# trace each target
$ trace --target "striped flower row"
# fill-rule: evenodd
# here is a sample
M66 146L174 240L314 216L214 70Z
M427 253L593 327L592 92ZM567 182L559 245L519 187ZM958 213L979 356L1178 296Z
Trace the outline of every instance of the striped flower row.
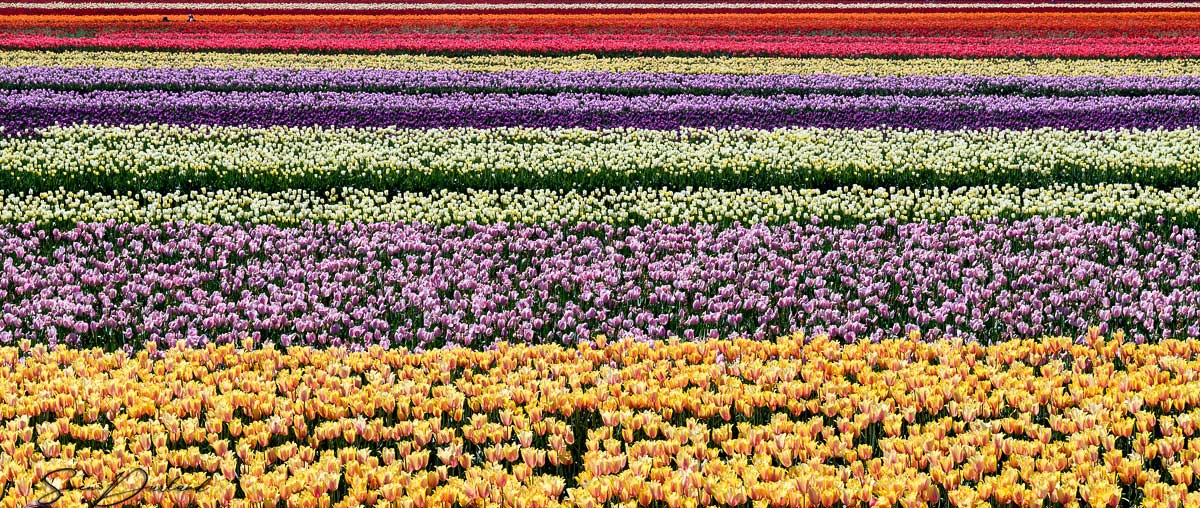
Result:
M720 225L819 221L824 224L852 224L893 219L904 222L945 220L954 217L1019 219L1040 216L1079 217L1095 221L1136 221L1148 224L1164 223L1200 228L1200 187L1192 186L1164 190L1124 184L1064 185L1022 189L1012 185L932 189L847 187L825 191L793 188L720 190L704 188L685 190L649 189L573 191L569 190L433 191L426 193L390 193L366 189L346 188L315 192L295 189L272 193L240 189L163 193L144 191L114 194L62 190L37 193L0 193L0 223L35 223L40 227L71 226L79 222L124 222L157 224L166 222L231 223L297 225L308 221L324 223L370 222L399 222L437 224L494 223L547 224L593 222L617 225L637 225L655 222L716 224Z
M407 32L526 33L639 33L777 35L783 34L906 35L940 37L958 35L1075 35L1127 35L1172 36L1197 34L1200 11L1183 8L1167 12L1144 10L1107 11L927 12L728 12L636 13L615 9L606 12L560 13L400 13L393 14L311 13L239 13L206 15L201 23L172 27L171 31L214 33L253 32L257 33L340 32L355 28L363 32ZM81 31L161 31L160 17L152 13L133 15L99 13L69 15L33 13L4 16L2 26L17 28L36 26L51 29L75 29Z
M13 50L0 52L0 66L9 67L67 66L71 67L188 69L202 67L250 69L265 68L318 69L378 69L412 71L450 70L488 72L525 70L593 72L643 72L689 74L826 74L892 76L933 75L1011 76L1094 76L1113 77L1136 76L1200 76L1200 59L1149 60L1145 59L1055 59L869 58L703 57L597 57L593 55L547 56L499 55L453 56L418 54L326 54L128 51L75 51Z
M155 33L166 32L215 35L241 33L268 34L327 33L424 34L528 34L561 35L600 34L786 36L807 35L886 36L942 38L976 36L1066 39L1117 36L1151 37L1168 39L1200 35L1200 11L1185 9L1162 12L1131 10L1120 12L1091 11L946 12L730 12L634 13L616 9L606 12L566 13L418 13L414 14L290 13L246 13L205 15L199 23L162 23L156 12L137 15L98 13L69 15L28 13L0 18L0 25L17 34L28 28L41 28L34 33L68 36L95 33ZM202 3L188 2L192 8Z
M92 223L49 232L32 224L0 227L0 344L20 341L111 349L235 342L245 338L284 345L425 348L447 346L489 347L499 341L571 343L598 335L662 339L743 336L762 339L799 329L848 341L898 335L919 328L930 334L987 342L1043 334L1081 336L1088 326L1126 331L1137 341L1200 337L1200 259L1193 248L1200 240L1196 229L1039 218L1020 221L952 219L936 223L898 224L893 220L843 228L819 225L751 226L661 225L622 227L601 224L432 226L427 224L343 224L298 226Z
M377 349L361 353L303 348L247 350L224 347L127 355L42 347L0 348L3 427L0 431L9 506L26 506L58 486L63 504L95 502L95 489L115 484L129 488L108 499L160 506L436 506L489 504L520 507L640 505L672 508L751 505L796 508L840 506L973 507L1114 506L1133 495L1145 506L1178 508L1200 504L1195 488L1199 470L1200 397L1191 378L1200 365L1196 341L1140 346L1091 334L1083 345L1060 338L1014 341L988 347L944 341L926 344L912 339L848 345L796 335L769 341L723 340L700 343L607 341L573 348L506 346L485 352L451 349L418 354Z
M583 92L634 95L667 94L736 94L741 95L816 94L855 96L862 95L1014 95L1043 96L1166 95L1200 95L1200 76L1155 77L1039 76L996 77L963 75L947 76L882 76L811 74L807 75L759 75L525 70L493 72L447 70L435 71L403 71L375 69L320 70L268 68L240 69L217 68L141 69L50 66L46 67L0 67L0 89L19 90L47 89L81 91L103 90L316 91L430 93L464 92L483 93L532 93Z
M269 191L353 187L395 190L535 188L707 187L729 189L785 186L828 189L851 185L912 187L992 185L1045 186L1063 183L1138 183L1163 187L1195 184L1200 174L1200 129L1137 131L1000 130L952 131L782 129L771 131L742 129L661 131L624 129L604 130L521 128L400 130L396 129L248 128L152 126L110 127L78 126L41 130L36 137L0 137L0 187L11 192L69 190L163 191L228 188Z

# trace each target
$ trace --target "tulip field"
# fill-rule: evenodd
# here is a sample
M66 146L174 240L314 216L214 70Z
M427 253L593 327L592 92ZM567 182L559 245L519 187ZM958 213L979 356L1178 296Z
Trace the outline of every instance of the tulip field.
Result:
M0 3L0 507L473 508L1051 508L1200 508L1200 3L1186 0L998 0L694 2L690 0L139 1L26 0Z

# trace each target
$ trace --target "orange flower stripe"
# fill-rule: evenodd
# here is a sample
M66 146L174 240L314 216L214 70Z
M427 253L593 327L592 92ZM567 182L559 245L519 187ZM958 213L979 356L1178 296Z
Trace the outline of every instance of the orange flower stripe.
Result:
M99 495L86 487L112 483L121 471L145 470L147 487L134 500L166 506L410 507L503 505L525 507L634 505L697 506L990 506L1115 506L1122 497L1141 497L1143 507L1200 506L1196 482L1200 472L1200 341L1137 345L1092 333L1086 345L1058 337L989 345L909 339L847 345L795 335L764 342L745 340L650 343L626 341L571 347L499 345L494 351L442 350L417 354L376 348L360 353L302 348L246 350L230 346L123 354L40 347L0 348L0 482L8 486L0 507L21 507L58 486L65 507ZM205 486L197 491L158 488L172 485ZM49 472L74 467L76 475Z

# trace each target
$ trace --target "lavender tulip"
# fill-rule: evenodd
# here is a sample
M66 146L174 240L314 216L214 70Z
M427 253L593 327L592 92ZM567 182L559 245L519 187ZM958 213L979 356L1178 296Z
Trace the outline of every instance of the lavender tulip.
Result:
M696 225L627 227L590 224L553 226L477 225L442 227L403 224L267 226L84 224L66 230L43 230L31 225L0 227L0 344L22 339L87 346L120 347L124 342L197 345L243 339L319 345L487 346L499 340L567 343L596 334L650 338L748 335L759 339L799 329L845 340L874 339L920 327L930 339L953 334L983 341L1050 334L1082 335L1088 326L1126 330L1136 340L1199 336L1200 266L1194 246L1200 239L1194 229L1039 218L1019 221L953 219L942 223L874 223L847 228L812 225L710 227Z

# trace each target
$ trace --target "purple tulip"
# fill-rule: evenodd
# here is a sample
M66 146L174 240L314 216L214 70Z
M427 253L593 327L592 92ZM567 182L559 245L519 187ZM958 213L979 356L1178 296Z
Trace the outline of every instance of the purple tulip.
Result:
M877 339L920 327L933 336L962 336L983 341L1048 334L1082 335L1088 326L1127 330L1133 338L1197 337L1193 317L1200 302L1200 267L1194 251L1197 230L1177 228L1164 232L1130 223L1096 224L1076 220L1041 218L1019 221L954 219L944 223L872 224L843 228L805 224L720 227L695 225L620 227L592 224L547 226L497 225L434 226L393 224L305 225L296 229L264 226L86 224L64 230L38 230L29 225L0 226L0 254L6 260L0 272L0 341L28 340L114 348L127 341L195 344L236 342L247 337L281 344L487 347L499 340L570 343L597 334L643 338L741 336L764 338L793 331L827 332L842 340Z
M926 129L1035 128L1048 127L1097 130L1120 128L1177 128L1200 125L1200 96L1169 95L1076 97L847 95L656 95L632 96L585 93L534 94L467 93L407 94L356 92L236 92L104 91L86 92L25 90L0 92L0 124L6 132L22 133L52 125L90 124L126 124L239 125L244 126L301 125L373 127L491 127L510 126L673 129L681 127L727 127L772 128L795 126L831 128L861 128L882 126Z

